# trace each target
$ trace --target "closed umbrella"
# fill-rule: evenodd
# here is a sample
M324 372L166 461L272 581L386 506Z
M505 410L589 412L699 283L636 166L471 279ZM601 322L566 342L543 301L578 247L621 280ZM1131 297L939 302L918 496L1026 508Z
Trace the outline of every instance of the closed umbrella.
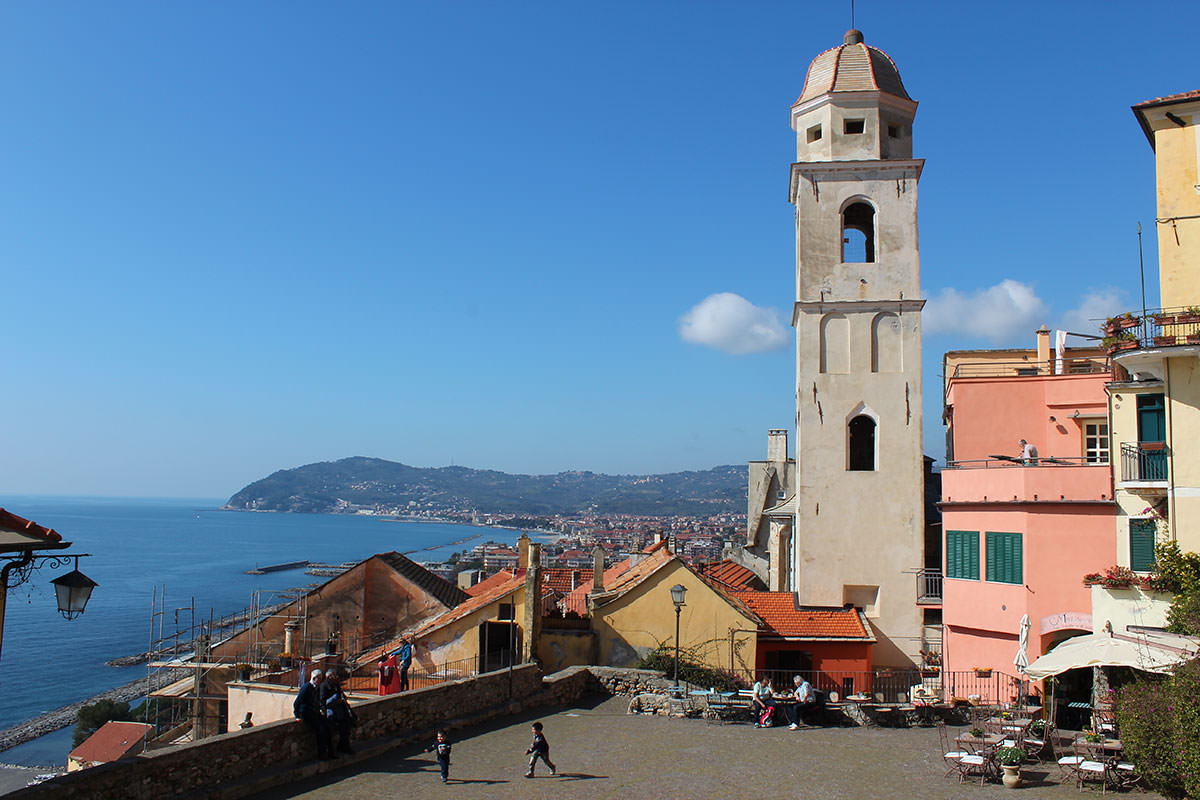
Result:
M1019 626L1019 645L1013 663L1019 673L1024 674L1029 663L1027 655L1027 651L1029 640L1029 633L1031 624L1028 614L1024 614L1021 619Z

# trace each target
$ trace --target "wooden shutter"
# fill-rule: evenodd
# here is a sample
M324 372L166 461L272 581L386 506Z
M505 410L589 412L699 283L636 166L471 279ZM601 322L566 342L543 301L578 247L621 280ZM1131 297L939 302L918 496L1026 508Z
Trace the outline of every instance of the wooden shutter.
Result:
M979 575L979 532L963 531L947 531L946 538L947 568L947 578L978 579Z
M1156 526L1153 519L1131 519L1129 523L1130 559L1130 568L1136 572L1152 572L1155 564L1154 550Z
M1018 533L998 532L987 532L986 544L987 548L986 559L986 581L1019 584L1023 584L1023 554L1022 535Z

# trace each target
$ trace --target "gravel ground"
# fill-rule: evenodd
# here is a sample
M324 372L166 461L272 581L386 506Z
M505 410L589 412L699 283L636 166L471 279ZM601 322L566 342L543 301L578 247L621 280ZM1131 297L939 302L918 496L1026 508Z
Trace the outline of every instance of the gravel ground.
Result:
M627 714L628 699L617 697L571 709L501 720L494 724L455 732L450 785L442 786L434 757L413 746L259 796L261 800L292 798L343 800L413 797L494 798L724 798L737 797L837 799L882 798L1079 798L1074 784L1059 785L1057 766L1023 768L1026 785L1016 796L999 784L960 784L946 777L935 728L890 729L864 728L755 729L747 724L714 724L703 721ZM551 778L539 762L536 779L523 778L532 720L542 719L559 776ZM1144 793L1135 796L1147 800L1160 796Z

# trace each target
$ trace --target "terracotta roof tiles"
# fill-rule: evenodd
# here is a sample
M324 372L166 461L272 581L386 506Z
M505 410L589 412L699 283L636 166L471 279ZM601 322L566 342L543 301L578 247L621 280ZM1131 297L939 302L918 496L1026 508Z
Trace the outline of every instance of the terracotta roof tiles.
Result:
M762 580L751 570L730 560L726 559L721 561L709 563L701 567L701 572L706 578L734 591L764 591L766 587Z
M742 602L762 620L765 631L790 638L875 641L858 610L852 607L837 608L825 607L804 607L798 605L794 594L789 592L732 592L732 596Z
M152 726L143 723L109 720L71 752L68 757L77 761L95 764L116 761L140 749L145 735L152 730Z

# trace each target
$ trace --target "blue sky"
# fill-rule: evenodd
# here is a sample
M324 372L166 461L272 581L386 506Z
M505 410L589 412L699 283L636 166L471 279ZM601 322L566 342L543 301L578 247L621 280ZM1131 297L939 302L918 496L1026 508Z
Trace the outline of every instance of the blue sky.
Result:
M633 473L699 469L764 457L766 429L794 424L792 329L780 342L769 320L787 320L794 291L794 227L786 190L795 141L787 117L813 55L840 42L850 14L839 3L459 3L7 3L1 11L0 248L7 310L0 493L225 496L275 469L360 454L422 466L461 465L535 474L571 469ZM867 42L890 53L918 107L915 153L927 160L920 186L922 285L931 302L925 336L926 450L940 457L939 360L945 349L1032 344L1034 329L1138 304L1136 223L1142 221L1154 305L1153 155L1128 106L1151 97L1198 88L1193 52L1200 7L1192 3L898 3L858 0L856 21ZM735 294L705 329L685 340L681 320L708 297ZM766 335L738 338L745 325L766 320Z

